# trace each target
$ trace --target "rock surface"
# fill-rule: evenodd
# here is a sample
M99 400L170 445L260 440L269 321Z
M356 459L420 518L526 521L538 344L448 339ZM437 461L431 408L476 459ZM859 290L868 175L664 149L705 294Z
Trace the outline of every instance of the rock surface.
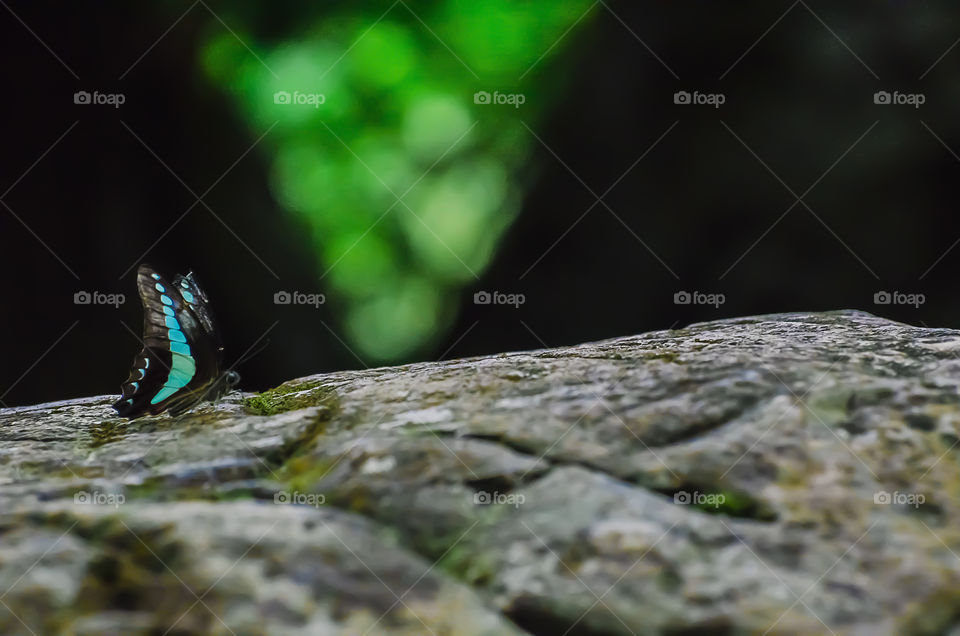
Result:
M0 634L560 634L596 636L630 634L960 634L960 331L910 327L854 311L743 318L559 349L314 376L292 381L261 395L235 395L174 420L165 415L127 422L112 415L111 396L0 410Z

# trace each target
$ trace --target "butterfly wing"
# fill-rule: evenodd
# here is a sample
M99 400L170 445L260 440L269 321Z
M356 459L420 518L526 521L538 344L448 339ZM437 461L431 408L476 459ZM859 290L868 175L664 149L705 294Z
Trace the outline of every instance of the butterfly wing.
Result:
M185 302L185 306L200 327L200 331L196 336L196 344L200 354L197 358L198 366L198 376L204 378L204 382L198 382L191 386L189 391L180 402L169 406L171 413L175 415L188 409L201 400L215 400L229 389L225 375L221 373L222 367L223 349L219 332L208 298L194 273L190 272L185 276L177 276L174 280L174 284Z
M173 362L170 350L159 350L148 347L144 347L134 360L132 369L129 377L121 386L122 393L120 397L113 405L120 416L131 418L137 417L151 410L149 401L152 396L158 393L165 382Z
M131 418L147 413L157 414L169 408L175 414L188 409L205 397L209 387L218 380L221 352L219 343L215 341L216 328L206 303L206 296L191 277L178 277L175 284L171 284L148 265L140 265L137 276L137 284L144 311L144 348L135 359L131 374L123 385L121 397L114 405L119 415Z
M220 340L208 298L200 285L194 273L190 272L185 276L178 275L174 280L174 284L189 308L196 318L207 336L213 340L218 348L220 348Z

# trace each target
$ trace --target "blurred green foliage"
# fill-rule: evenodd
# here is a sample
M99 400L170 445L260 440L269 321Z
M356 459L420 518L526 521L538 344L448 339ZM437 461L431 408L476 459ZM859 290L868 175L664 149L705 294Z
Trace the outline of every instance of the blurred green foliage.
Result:
M463 288L475 281L489 264L499 240L519 210L523 189L520 173L536 141L523 124L535 129L551 102L560 97L565 77L549 61L574 40L569 31L586 23L587 0L517 2L513 0L447 0L427 8L396 2L388 12L337 8L309 20L279 42L258 42L251 24L236 33L212 28L203 49L203 65L210 77L234 98L254 137L275 126L263 142L272 156L271 187L280 206L306 220L316 247L318 284L327 290L328 304L339 310L351 346L370 361L394 361L424 350L451 324ZM474 103L477 91L524 95L523 105Z

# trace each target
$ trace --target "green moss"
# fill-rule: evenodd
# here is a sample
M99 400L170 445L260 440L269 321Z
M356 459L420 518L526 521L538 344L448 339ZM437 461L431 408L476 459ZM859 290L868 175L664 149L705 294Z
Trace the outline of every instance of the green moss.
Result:
M309 455L314 446L315 439L325 433L329 423L339 411L338 404L334 401L332 405L325 409L320 410L308 423L300 434L284 443L282 447L271 453L266 457L267 461L283 470L291 470L288 466L291 462L305 457L304 461L313 462L318 461Z
M217 490L214 494L215 500L224 502L250 500L255 499L256 497L255 489L251 488L234 488L227 490Z
M115 536L122 535L127 532L118 516L103 516L101 517L93 517L89 519L83 519L74 526L73 533L85 540L94 543L110 543ZM75 519L68 525L73 526Z
M697 507L706 512L717 514L722 514L733 517L753 519L761 521L772 521L776 519L776 512L767 505L746 493L729 490L720 490L715 494L722 495L722 501L716 505L697 505Z
M106 444L123 438L127 432L128 420L105 420L89 429L89 433L91 437L90 447L95 448L102 446Z
M898 633L909 633L921 636L930 636L948 633L956 630L957 623L960 618L960 592L949 587L945 589L934 590L921 601L915 601L908 604L901 613L894 627Z
M201 582L192 570L191 564L183 545L166 526L128 528L117 522L112 528L100 527L96 532L86 533L90 557L74 607L80 614L102 608L120 607L155 615L160 625L166 616L181 616L178 626L191 629L191 633L209 633L211 618L202 612L191 611L196 599L191 589L202 589ZM69 632L65 625L58 625L57 633ZM207 602L216 602L212 594ZM68 622L69 616L58 617Z
M186 434L202 430L212 424L227 417L223 412L198 410L186 415L175 417L164 414L157 416L146 416L131 420L121 419L120 418L101 421L89 429L90 440L89 444L91 448L96 448L112 442L118 441L133 433L149 433L160 430L180 430Z
M334 389L325 386L318 381L298 384L286 383L244 400L243 404L248 412L257 415L273 415L314 406L329 405L336 400L336 393Z
M318 482L332 467L331 463L319 460L309 455L315 439L326 431L328 422L340 411L336 392L317 383L293 386L283 386L246 400L248 410L262 414L271 414L313 406L324 406L306 424L298 435L264 458L265 462L281 475L281 481L293 489L308 491L310 484ZM202 501L225 501L256 498L256 487L219 489L214 483L184 484L170 484L166 478L159 477L125 487L126 500L169 501L197 500ZM97 447L121 439L131 432L183 426L183 420L163 417L130 421L120 420L105 420L91 430L91 447ZM209 417L189 418L184 434L201 430L209 425ZM74 477L83 467L71 469L64 467L62 478ZM102 476L102 468L88 470L97 474L82 474L93 479ZM263 477L270 471L265 467L257 476Z
M446 553L438 563L438 568L459 580L473 586L483 586L494 579L497 569L496 559L492 556L477 552L472 547L461 544L455 546Z
M64 463L62 468L58 470L44 473L44 476L55 479L63 479L67 480L79 478L88 479L95 479L104 477L106 472L103 466L91 465L77 465Z
M308 455L303 455L292 458L283 465L279 474L280 479L292 490L304 492L312 492L316 485L321 482L335 466L335 462Z
M684 482L678 485L672 484L666 487L639 480L634 482L671 498L683 505L688 505L705 513L761 521L773 521L777 519L777 512L767 503L744 491L718 488L697 482ZM680 500L675 499L680 496Z
M670 350L660 350L654 351L644 352L643 357L644 360L656 360L676 364L684 364L684 362L679 359L679 355L676 351Z

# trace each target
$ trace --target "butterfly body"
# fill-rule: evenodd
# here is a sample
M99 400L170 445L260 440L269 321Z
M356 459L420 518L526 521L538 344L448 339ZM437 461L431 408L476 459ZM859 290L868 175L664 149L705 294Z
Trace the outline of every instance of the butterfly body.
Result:
M143 348L135 358L130 375L122 387L122 394L113 406L121 416L131 418L168 411L173 415L179 415L204 400L214 400L229 391L240 379L234 371L222 372L223 348L207 297L192 272L175 278L172 284L148 265L140 265L137 274L137 284L144 311Z

